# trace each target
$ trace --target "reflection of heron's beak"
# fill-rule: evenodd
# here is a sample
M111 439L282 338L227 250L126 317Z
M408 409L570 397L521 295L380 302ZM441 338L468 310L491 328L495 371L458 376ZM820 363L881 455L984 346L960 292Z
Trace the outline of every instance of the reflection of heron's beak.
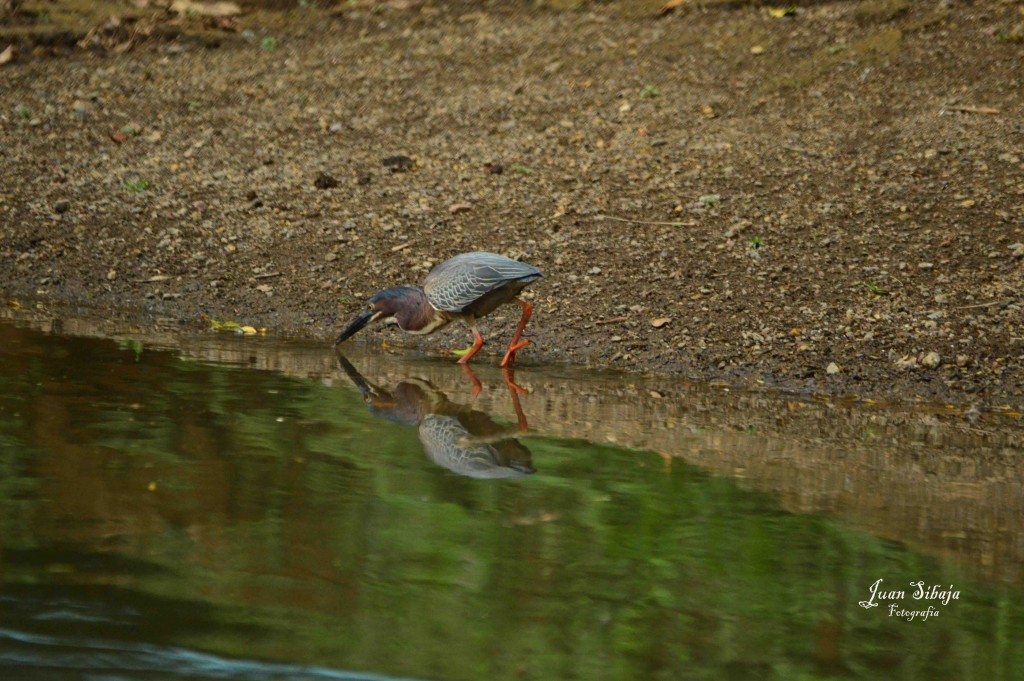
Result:
M355 368L338 349L336 353L339 363L344 371L361 392L365 401L369 402L375 393L373 388L358 372Z
M338 345L362 329L380 313L370 309L367 309L352 321L348 327L337 337L335 345Z

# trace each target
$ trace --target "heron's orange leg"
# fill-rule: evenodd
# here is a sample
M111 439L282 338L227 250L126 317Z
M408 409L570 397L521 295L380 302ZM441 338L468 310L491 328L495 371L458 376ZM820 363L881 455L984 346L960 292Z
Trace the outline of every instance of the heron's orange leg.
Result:
M525 414L522 409L519 398L519 394L529 394L529 392L514 382L514 370L510 367L503 368L503 375L506 381L517 417L519 430L523 432L528 431L528 423Z
M514 362L516 351L530 344L529 340L521 341L520 339L524 330L532 315L532 305L525 301L517 299L517 303L522 307L522 316L502 362L500 366L505 367Z
M472 325L471 330L474 337L474 344L470 350L458 360L457 364L467 364L474 355L481 349L485 342L483 338L476 327Z

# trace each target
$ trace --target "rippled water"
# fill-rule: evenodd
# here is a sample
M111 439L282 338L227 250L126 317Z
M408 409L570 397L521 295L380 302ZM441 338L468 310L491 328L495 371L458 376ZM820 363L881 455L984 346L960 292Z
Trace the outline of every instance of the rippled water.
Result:
M340 357L324 346L228 336L186 338L110 328L116 339L56 334L52 323L0 321L0 679L814 679L819 678L1024 679L1024 511L1020 431L1014 415L984 415L973 421L941 407L878 407L712 390L649 379L526 366L510 377L483 363L471 374L446 362L375 353ZM904 590L895 610L938 612L909 621L876 596L877 608L860 607L879 578L879 591ZM917 600L910 582L958 592L958 599ZM66 321L66 332L95 333Z

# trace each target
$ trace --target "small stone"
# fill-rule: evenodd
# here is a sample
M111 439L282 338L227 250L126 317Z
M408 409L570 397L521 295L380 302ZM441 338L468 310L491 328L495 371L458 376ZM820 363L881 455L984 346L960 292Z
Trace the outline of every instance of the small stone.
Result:
M117 277L118 276L116 270L112 269L110 269L106 275L106 279L109 281L114 281Z
M968 365L970 361L969 355L957 355L956 359L956 363L958 367L964 367Z
M941 363L941 356L936 352L933 351L926 354L921 361L922 365L928 368L937 368Z
M826 373L830 375L834 375L840 373L842 369L834 362L830 362L826 369Z
M651 321L651 326L657 329L663 328L665 326L672 320L667 317L661 317L663 318L658 318Z
M472 208L471 204L464 202L456 203L449 206L448 211L453 215L457 215L457 214L470 211Z
M755 55L759 55L765 53L765 48L760 45L756 45L750 48L751 54Z
M256 286L257 290L267 295L271 294L273 290L273 286L266 284Z
M59 214L65 213L69 210L71 205L69 201L65 200L59 200L54 205L54 211Z
M1008 247L1010 251L1012 256L1016 258L1024 258L1024 243L1017 242Z
M596 267L591 268L588 273L591 275L599 275L602 273L602 269L599 267L594 266Z
M407 172L415 168L416 162L410 157L402 155L396 155L382 159L382 164L394 173Z
M934 268L934 264L930 262L922 262L917 265L919 270L930 270Z
M333 177L326 173L321 171L318 174L314 182L314 186L319 189L324 190L334 188L338 186L338 181Z
M90 105L81 100L75 100L72 106L72 113L76 119L83 120L88 116L91 110Z

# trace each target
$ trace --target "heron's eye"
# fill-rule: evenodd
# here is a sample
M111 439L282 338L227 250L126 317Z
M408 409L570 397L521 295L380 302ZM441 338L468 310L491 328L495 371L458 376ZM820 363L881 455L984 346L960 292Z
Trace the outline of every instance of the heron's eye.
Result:
M375 309L373 304L371 303L367 306L369 311L370 309L371 311Z

